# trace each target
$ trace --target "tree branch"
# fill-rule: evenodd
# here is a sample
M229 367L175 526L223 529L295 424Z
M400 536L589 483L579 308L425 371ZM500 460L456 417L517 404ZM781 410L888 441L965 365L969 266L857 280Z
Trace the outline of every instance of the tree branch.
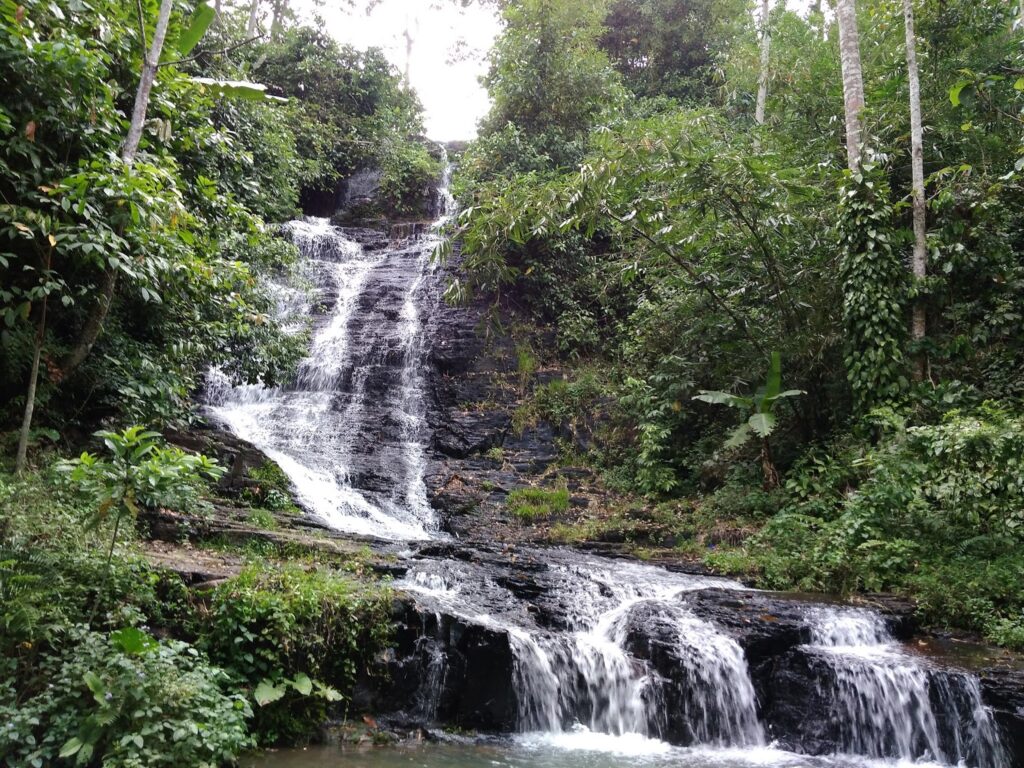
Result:
M157 67L162 67L191 62L196 60L204 56L225 55L231 52L253 43L261 39L267 35L259 34L240 42L222 49L207 51L202 51L194 55L184 58L160 63Z

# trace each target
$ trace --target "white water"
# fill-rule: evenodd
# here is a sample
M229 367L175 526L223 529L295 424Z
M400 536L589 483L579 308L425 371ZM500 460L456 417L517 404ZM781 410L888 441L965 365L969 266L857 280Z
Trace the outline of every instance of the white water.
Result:
M628 651L631 612L640 606L652 610L673 632L692 693L687 699L695 741L709 745L740 746L765 744L764 735L756 714L756 700L742 648L730 637L688 611L678 598L688 591L709 587L737 589L742 585L729 580L673 574L660 569L578 556L563 560L553 551L551 569L563 596L570 632L557 632L538 627L516 597L467 564L438 561L418 562L398 587L417 594L434 609L506 632L514 655L514 687L517 694L519 728L525 732L602 734L601 744L616 736L630 743L640 743L661 735L662 683L655 671Z
M302 316L314 316L310 348L290 386L271 389L255 386L231 387L218 372L210 373L208 391L211 415L235 434L260 448L286 471L303 506L337 530L395 540L423 540L435 534L438 525L428 502L423 478L426 465L422 365L424 337L419 301L438 240L437 228L447 221L451 203L447 171L440 189L441 217L430 232L372 253L325 219L311 218L291 222L286 229L302 254L301 276L314 287L311 299L293 284L277 286L280 316L290 327L301 327ZM392 302L398 303L397 316L393 315Z
M836 675L828 698L832 702L834 721L839 725L844 752L878 758L896 758L908 761L928 760L946 764L977 765L1001 768L1008 763L991 712L983 705L978 680L970 675L944 670L939 674L896 642L878 613L854 608L830 609L819 608L809 614L812 638L810 649L824 656Z

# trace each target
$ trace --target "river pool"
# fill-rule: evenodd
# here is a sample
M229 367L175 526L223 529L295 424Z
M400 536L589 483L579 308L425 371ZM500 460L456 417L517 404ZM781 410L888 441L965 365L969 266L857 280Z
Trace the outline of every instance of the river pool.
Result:
M854 756L810 757L767 747L727 749L686 749L673 747L663 742L636 736L613 737L596 733L582 732L561 734L528 734L507 739L460 743L413 743L394 746L321 746L270 752L243 762L243 768L634 768L738 768L759 767L782 768L877 768L902 765L923 768L932 764L870 760Z

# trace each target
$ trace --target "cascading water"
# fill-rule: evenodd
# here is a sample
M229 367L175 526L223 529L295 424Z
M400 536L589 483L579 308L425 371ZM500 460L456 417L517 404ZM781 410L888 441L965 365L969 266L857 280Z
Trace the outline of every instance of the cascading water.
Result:
M291 222L286 229L301 253L301 277L313 286L312 300L302 301L303 293L293 285L277 285L282 317L294 323L304 315L313 317L311 346L291 385L273 389L254 386L231 387L215 371L209 376L208 399L212 416L275 460L290 477L300 501L313 513L337 530L390 539L410 540L430 538L437 525L426 496L424 481L423 324L419 309L419 299L438 239L437 229L447 220L451 204L447 172L437 193L440 217L431 231L378 248L358 242L357 233L332 226L327 219L310 218Z
M817 609L809 614L812 642L808 648L824 657L835 674L829 695L844 751L879 758L885 757L999 768L1007 765L995 721L983 704L977 680L968 674L934 670L907 652L894 640L885 623L874 611L846 608L842 609Z
M210 377L210 411L216 419L275 459L290 477L305 508L338 530L393 540L431 539L438 532L425 490L424 297L431 273L430 257L451 208L447 172L437 195L440 218L431 232L400 238L333 227L325 218L291 222L286 229L301 252L301 278L313 291L292 283L276 286L282 319L298 333L311 320L311 345L291 384L281 388L231 387L214 371ZM444 615L507 637L518 730L571 739L581 732L589 742L649 750L659 737L686 744L749 750L767 744L757 694L744 651L735 637L693 612L686 597L704 589L737 590L742 585L726 580L674 574L662 569L580 555L565 549L538 553L551 594L558 595L557 616L547 616L509 584L474 563L440 559L415 560L398 587L416 596L441 626ZM935 670L897 645L876 613L861 610L820 608L807 610L808 653L824 660L832 675L823 680L842 752L875 758L924 759L979 768L1007 768L992 716L982 703L977 679L967 674ZM423 722L436 720L451 667L445 644L451 637L429 637L425 623L417 647L419 689L408 705Z
M555 579L564 602L569 631L553 631L539 626L509 591L483 574L466 575L466 564L458 564L458 576L450 574L451 563L432 561L421 562L398 586L415 593L438 610L505 631L515 659L514 676L520 730L558 733L572 728L616 736L659 736L663 703L657 673L628 651L631 613L640 605L657 608L660 620L672 626L689 683L694 742L722 746L747 746L764 744L764 735L756 715L756 699L742 650L734 640L688 611L678 598L686 592L709 587L737 589L742 585L727 580L679 575L627 563L607 563L594 558L569 558L568 553L552 551L544 555L554 562L548 576ZM472 592L453 586L464 580L474 585Z

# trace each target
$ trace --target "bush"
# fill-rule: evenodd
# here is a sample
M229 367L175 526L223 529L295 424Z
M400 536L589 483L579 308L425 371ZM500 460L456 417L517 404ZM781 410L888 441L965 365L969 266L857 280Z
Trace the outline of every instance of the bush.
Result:
M58 650L41 662L35 689L28 697L17 698L12 684L0 689L0 754L15 757L16 764L38 766L46 764L135 768L145 766L217 766L233 760L243 750L251 746L245 722L252 712L244 697L223 692L229 677L221 670L210 665L198 651L182 641L157 641L140 630L129 628L107 635L76 627L69 630Z
M390 635L390 602L386 590L368 591L355 581L325 567L306 568L296 563L276 568L251 564L236 578L218 587L211 596L208 615L196 629L200 645L214 662L224 667L237 684L254 689L280 688L282 695L269 701L255 712L254 729L261 744L292 743L308 737L311 723L323 723L335 690L343 696L349 693L359 673L370 666L376 653L385 647ZM294 681L307 678L310 686L295 686Z
M1024 605L1024 429L1024 419L990 402L972 412L952 411L938 424L908 426L900 415L890 410L874 411L868 426L882 435L876 445L861 440L835 446L836 456L825 461L813 453L788 484L791 502L757 536L750 550L758 554L766 587L836 590L900 590L914 595L926 620L985 632L995 642L1019 644L1020 615Z

